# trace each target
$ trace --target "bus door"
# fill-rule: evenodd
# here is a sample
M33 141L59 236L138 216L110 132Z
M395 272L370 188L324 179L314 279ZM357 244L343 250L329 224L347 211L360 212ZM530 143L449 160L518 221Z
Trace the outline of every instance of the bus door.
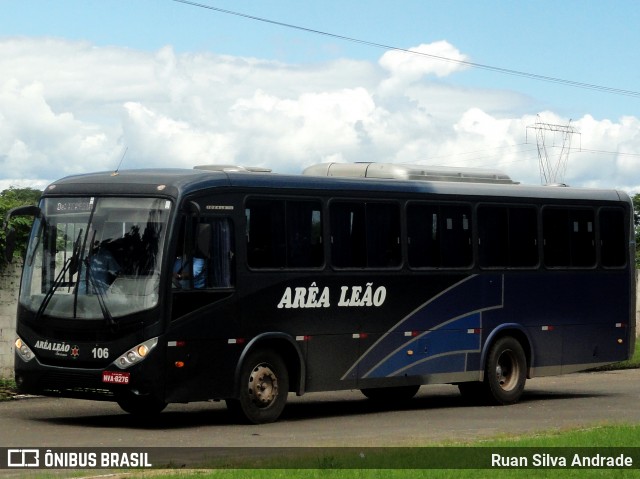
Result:
M177 245L171 271L171 294L172 298L171 329L168 337L167 360L168 373L167 382L169 400L174 401L206 399L219 389L221 384L229 384L231 379L221 377L224 371L234 370L231 366L225 367L229 355L225 354L228 338L235 336L235 321L237 317L237 309L232 298L235 291L235 272L234 268L235 250L232 220L225 216L194 216L184 215L180 223ZM193 397L197 393L204 397Z

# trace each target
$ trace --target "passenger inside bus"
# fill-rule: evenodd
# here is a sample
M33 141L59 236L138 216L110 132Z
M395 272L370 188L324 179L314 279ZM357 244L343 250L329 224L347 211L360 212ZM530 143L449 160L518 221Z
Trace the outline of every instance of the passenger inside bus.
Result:
M174 285L182 289L191 289L189 288L201 289L206 287L207 273L207 261L210 256L211 228L209 224L203 223L197 224L195 241L190 255L182 254L176 258L173 269ZM187 251L187 245L185 245L184 251Z
M173 271L173 275L181 289L191 289L191 278L193 275L193 288L200 289L205 287L206 281L206 271L204 258L194 257L190 258L186 258L183 256L178 256L175 261Z

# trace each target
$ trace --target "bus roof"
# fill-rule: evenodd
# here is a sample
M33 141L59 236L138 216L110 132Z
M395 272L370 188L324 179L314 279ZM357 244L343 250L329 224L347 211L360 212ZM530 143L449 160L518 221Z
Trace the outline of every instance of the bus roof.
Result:
M630 201L627 194L618 190L551 186L525 186L509 180L510 182L431 181L407 179L390 179L375 177L352 177L292 175L247 171L185 169L141 169L137 170L124 170L117 173L109 172L93 173L66 177L54 182L45 189L44 196L87 195L132 195L180 197L207 189L224 188L241 188L254 191L262 190L271 192L300 191L337 192L358 192L362 197L376 192L386 197L396 194L405 194L413 196L428 195L470 196L562 199L573 200Z

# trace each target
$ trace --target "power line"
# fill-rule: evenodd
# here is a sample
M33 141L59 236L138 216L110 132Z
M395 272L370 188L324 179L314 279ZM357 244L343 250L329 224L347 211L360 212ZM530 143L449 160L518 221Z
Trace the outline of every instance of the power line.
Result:
M579 152L583 152L599 154L604 154L624 156L639 157L640 157L640 154L615 151L597 150L593 149L577 148L571 148L571 150L576 150Z
M640 92L570 80L532 73L461 60L416 51L408 49L355 38L305 27L220 8L188 0L172 0L175 2L239 17L301 31L377 48L402 52L410 54L453 63L484 70L546 82L618 95L640 98Z
M464 165L471 163L476 167L486 167L516 163L530 161L538 159L537 155L529 155L530 153L537 152L537 148L532 148L522 149L513 153L519 155L519 159L501 160L499 150L524 146L529 145L528 143L518 143L520 144L507 145L498 147L455 153L444 155L433 156L406 162L412 164L420 164L427 161L433 163L434 160L441 160L451 158L457 160L452 162L446 161L447 166ZM569 147L568 149L575 153L587 153L596 154L617 155L635 157L640 157L640 154L614 151L590 149L579 147ZM485 165L479 165L474 163L490 158L497 158L499 162ZM461 156L474 155L482 152L482 155L469 158L462 160ZM550 146L550 148L560 148L557 146Z
M480 149L481 150L474 150L465 152L434 156L429 158L430 161L438 159L448 158L455 157L459 157L463 155L474 155L480 153L494 152L498 150L508 149L528 145L526 142L517 144L500 146L496 147ZM530 150L526 150L520 151L535 151L535 148ZM420 161L425 161L423 160L417 160Z
M573 135L582 135L576 128L571 126L571 119L567 125L552 124L542 122L538 114L535 124L527 126L527 130L532 129L536 130L536 134L540 173L542 184L546 184L563 183L563 178L566 173ZM560 152L555 160L552 158L549 150L557 146L558 136L561 142ZM547 143L546 134L551 133L551 144Z

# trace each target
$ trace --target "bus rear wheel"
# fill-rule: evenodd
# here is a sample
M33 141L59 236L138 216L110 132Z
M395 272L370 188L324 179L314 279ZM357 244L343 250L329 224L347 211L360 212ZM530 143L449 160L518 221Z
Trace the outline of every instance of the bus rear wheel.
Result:
M505 405L516 403L520 398L525 387L527 363L525 353L519 341L509 335L498 339L492 346L487 358L485 377L485 386L490 400L495 403Z
M250 353L243 363L240 378L240 392L239 397L226 400L227 408L238 420L255 424L269 423L277 420L281 414L286 404L289 387L288 373L286 365L280 355L270 350L260 350Z

